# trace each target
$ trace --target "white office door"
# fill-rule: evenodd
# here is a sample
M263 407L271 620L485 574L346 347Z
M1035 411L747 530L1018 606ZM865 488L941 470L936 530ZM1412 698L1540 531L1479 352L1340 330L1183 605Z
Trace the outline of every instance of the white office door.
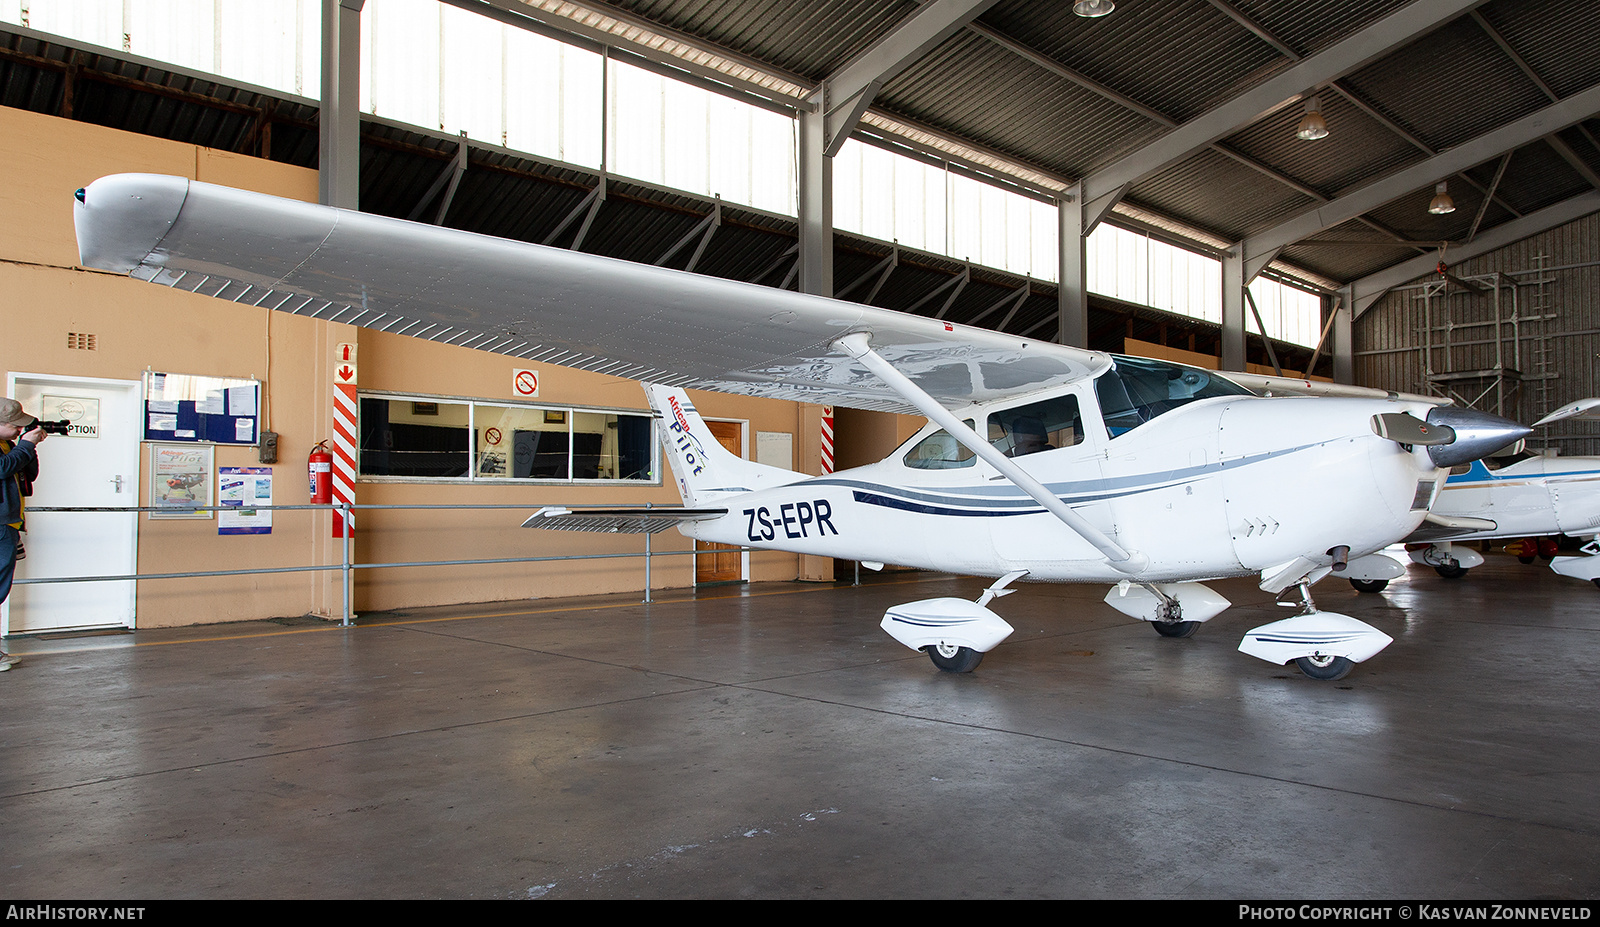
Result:
M76 435L51 435L39 446L40 476L27 503L26 558L18 563L17 578L133 574L136 569L137 515L130 513L54 513L33 511L43 507L132 507L138 505L140 382L12 374L9 393L31 414L47 420L66 418L84 422ZM5 634L23 634L72 629L134 626L135 590L132 581L14 585L3 620Z

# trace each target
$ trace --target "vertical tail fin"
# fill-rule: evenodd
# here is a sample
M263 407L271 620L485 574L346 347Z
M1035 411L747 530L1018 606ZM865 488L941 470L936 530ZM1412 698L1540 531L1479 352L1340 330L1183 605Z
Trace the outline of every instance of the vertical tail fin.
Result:
M807 478L805 474L744 460L723 447L712 434L684 390L643 383L650 404L662 421L662 437L684 504L694 507L724 496L784 485Z

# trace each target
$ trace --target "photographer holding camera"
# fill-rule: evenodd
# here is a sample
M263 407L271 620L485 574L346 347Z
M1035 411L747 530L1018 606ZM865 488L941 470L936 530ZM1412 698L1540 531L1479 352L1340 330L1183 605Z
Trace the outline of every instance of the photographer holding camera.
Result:
M31 485L38 475L37 445L45 439L45 430L35 418L25 412L17 400L0 397L0 603L9 596L21 541L23 522L23 497L31 493ZM18 660L14 657L0 650L0 673L9 670Z

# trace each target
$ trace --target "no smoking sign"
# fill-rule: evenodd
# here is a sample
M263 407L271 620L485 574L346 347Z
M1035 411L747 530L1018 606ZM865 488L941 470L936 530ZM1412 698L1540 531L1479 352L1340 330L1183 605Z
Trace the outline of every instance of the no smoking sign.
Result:
M539 376L537 370L513 369L513 394L519 398L530 398L538 396L539 386Z

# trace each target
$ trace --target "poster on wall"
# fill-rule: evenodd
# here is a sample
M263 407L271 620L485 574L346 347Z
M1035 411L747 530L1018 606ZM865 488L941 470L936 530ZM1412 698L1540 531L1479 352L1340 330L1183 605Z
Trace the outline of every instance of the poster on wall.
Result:
M256 507L272 505L272 467L223 467L219 469L218 518L218 533L222 535L271 534L271 509L261 509Z
M195 507L210 506L214 448L206 446L150 444L149 504L159 510L148 513L150 518L184 518L211 519L210 511L196 511Z

